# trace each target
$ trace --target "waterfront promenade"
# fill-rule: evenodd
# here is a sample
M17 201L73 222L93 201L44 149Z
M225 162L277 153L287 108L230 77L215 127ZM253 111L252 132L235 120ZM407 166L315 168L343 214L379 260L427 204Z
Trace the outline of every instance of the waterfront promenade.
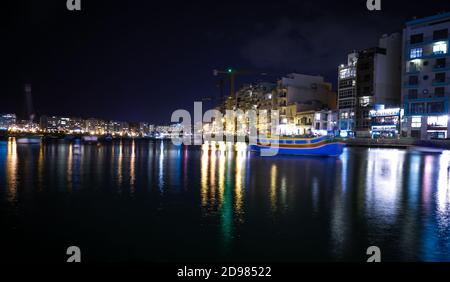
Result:
M365 147L388 148L408 148L412 146L435 147L445 149L450 149L450 140L446 139L421 140L410 138L388 139L382 139L360 138L349 138L341 140L348 146L353 147Z

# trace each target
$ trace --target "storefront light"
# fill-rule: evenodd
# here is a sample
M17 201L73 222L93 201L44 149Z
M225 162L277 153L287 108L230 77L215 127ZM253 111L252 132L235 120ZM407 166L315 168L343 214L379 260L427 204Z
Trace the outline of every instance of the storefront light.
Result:
M447 127L448 121L448 116L446 115L442 115L444 116L432 116L428 117L427 122L428 125L432 126Z

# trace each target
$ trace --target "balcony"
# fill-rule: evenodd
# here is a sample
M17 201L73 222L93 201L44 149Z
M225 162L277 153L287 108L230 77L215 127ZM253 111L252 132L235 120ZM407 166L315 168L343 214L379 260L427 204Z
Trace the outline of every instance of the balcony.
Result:
M408 82L404 82L403 85L406 88L418 88L419 86L419 82L414 82L406 81Z
M450 68L447 64L443 63L445 64L435 64L432 69L434 71L445 71L450 70Z
M431 43L435 43L436 42L449 40L449 38L434 39L433 36L428 36L424 37L422 42L413 43L409 40L406 41L407 46L416 47L429 44Z
M432 81L432 85L435 86L444 86L450 84L450 77L446 77L445 79L433 79Z
M430 97L411 97L405 96L403 100L406 102L426 102L443 101L447 99L445 98L450 96L450 93L446 92L442 94L438 94L430 93Z
M374 121L373 120L369 123L372 125L381 126L386 126L397 125L398 123L398 121L393 121L395 120L382 122Z
M421 66L411 66L407 69L406 74L415 74L421 72L423 70Z

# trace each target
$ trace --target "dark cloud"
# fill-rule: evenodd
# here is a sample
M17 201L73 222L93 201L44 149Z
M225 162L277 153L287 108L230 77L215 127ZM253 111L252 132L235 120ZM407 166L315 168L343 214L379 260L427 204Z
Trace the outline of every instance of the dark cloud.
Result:
M346 61L346 54L352 51L375 46L383 33L399 32L401 28L395 29L395 20L389 21L382 19L365 23L361 16L355 17L351 21L345 18L340 19L330 15L325 15L309 21L302 21L291 19L282 19L270 28L249 37L242 48L242 56L256 67L263 68L286 69L296 69L316 73L320 73L327 69L334 68L340 63Z

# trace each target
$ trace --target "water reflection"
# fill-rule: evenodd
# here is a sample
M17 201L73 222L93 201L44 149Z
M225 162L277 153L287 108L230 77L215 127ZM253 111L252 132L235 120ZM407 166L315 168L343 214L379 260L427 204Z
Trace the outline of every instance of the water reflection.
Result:
M449 174L450 166L450 152L446 151L442 155L439 161L438 184L436 196L436 200L438 209L437 210L440 217L443 218L450 216L450 172ZM448 219L446 222L442 222L441 229L447 229L449 223Z
M394 224L400 207L399 199L403 180L403 170L405 151L397 150L392 150L392 153L386 154L385 150L377 149L368 149L366 170L363 174L366 182L365 187L365 207L369 220L374 219L374 224Z
M271 167L270 178L270 194L271 206L272 212L276 212L277 198L277 166L274 164L273 163Z
M13 203L17 201L16 195L17 197L18 179L18 165L17 146L15 138L9 138L7 145L7 158L6 162L7 164L6 168L7 172L6 171L7 183L7 192L6 197L9 201Z
M158 181L159 180L158 184L160 192L162 193L164 190L164 184L165 186L164 179L164 161L165 157L164 152L164 142L160 142L159 155L159 171L158 175L159 177Z
M245 182L245 176L246 176L245 172L246 162L245 163L246 157L246 147L240 143L236 143L235 174L235 212L236 216L241 223L244 218L243 202L244 200L244 188L243 186Z
M54 143L37 146L17 146L14 139L0 143L0 206L6 214L19 214L22 208L42 210L41 218L53 218L55 213L63 213L61 199L80 202L79 207L92 206L92 198L101 203L105 214L116 211L116 216L137 230L149 226L158 232L150 233L154 240L164 241L168 234L180 232L167 229L170 222L179 221L187 226L192 237L187 239L209 244L207 253L222 258L250 256L292 260L307 260L320 253L320 260L358 260L369 245L381 246L385 260L403 260L450 261L450 151L439 155L419 154L402 150L347 148L340 158L317 158L278 156L271 158L263 158L249 152L245 144L232 145L220 142L197 147L173 146L170 142L148 141L119 141L99 146L94 145ZM106 226L92 215L85 215L85 220L100 229ZM143 237L134 239L138 245L148 243ZM83 216L83 210L77 209L72 218ZM173 252L182 252L185 246L180 243ZM64 209L64 213L71 213L70 209ZM143 215L143 221L137 220Z
M135 184L136 178L135 171L136 153L135 142L133 139L131 147L130 162L130 187L131 193L133 193L134 195L135 189Z

